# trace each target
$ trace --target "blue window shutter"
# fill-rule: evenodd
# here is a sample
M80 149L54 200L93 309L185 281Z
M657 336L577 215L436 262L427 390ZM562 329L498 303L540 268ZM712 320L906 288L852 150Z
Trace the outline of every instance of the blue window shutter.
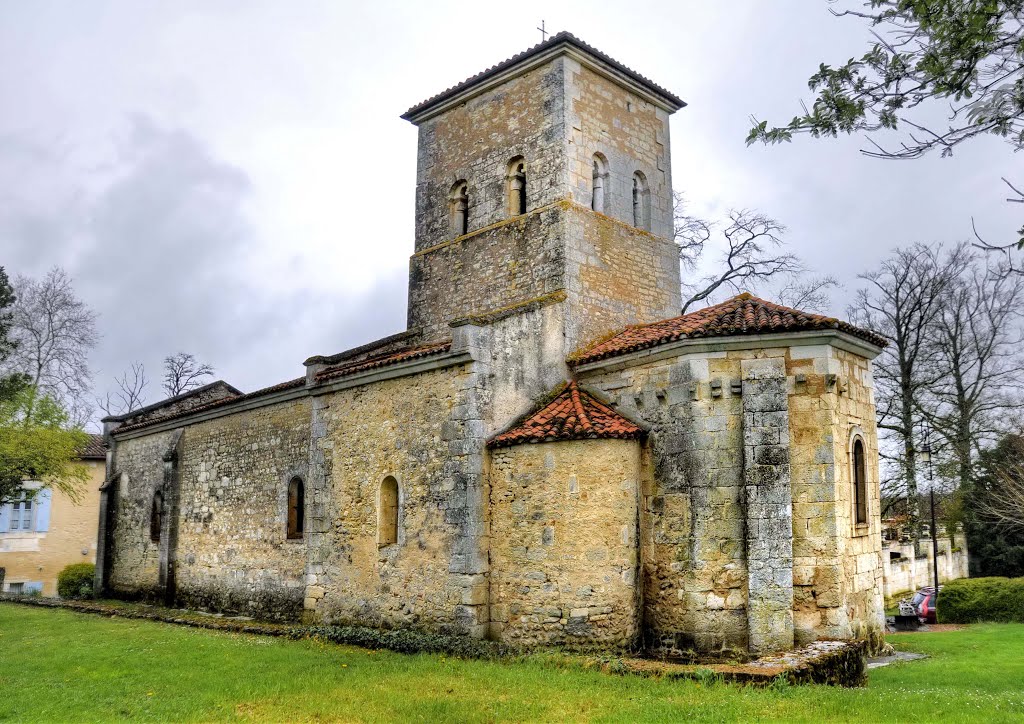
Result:
M43 588L43 582L39 581L34 581L32 582L25 582L23 585L23 593L28 594L28 593L37 592L41 593Z
M9 532L10 518L12 506L9 504L0 505L0 532Z
M37 494L33 503L35 509L35 532L44 532L48 531L50 519L50 512L52 492L50 489L43 489Z

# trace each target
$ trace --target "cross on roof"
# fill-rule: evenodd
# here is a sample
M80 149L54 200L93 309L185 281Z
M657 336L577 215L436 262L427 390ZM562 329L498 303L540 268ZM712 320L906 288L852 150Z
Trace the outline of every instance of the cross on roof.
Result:
M541 26L537 27L537 30L541 31L542 35L542 42L546 41L547 30L546 32L545 23L543 19L542 20Z

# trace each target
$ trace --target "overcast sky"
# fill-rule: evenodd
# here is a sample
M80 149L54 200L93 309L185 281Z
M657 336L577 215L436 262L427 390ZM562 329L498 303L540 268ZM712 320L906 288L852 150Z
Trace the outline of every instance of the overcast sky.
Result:
M398 116L410 106L538 42L541 18L551 31L568 30L688 101L672 122L673 177L697 213L715 215L735 206L759 209L786 224L788 245L813 268L845 282L832 311L840 314L857 278L897 245L918 241L951 243L971 237L971 217L996 239L1021 225L1005 202L1000 176L1019 176L1019 161L999 139L977 140L949 159L888 162L861 157L862 138L819 141L804 137L784 147L745 147L750 114L782 124L799 111L799 99L811 99L805 83L820 62L838 63L863 52L870 38L863 23L831 17L826 1L559 2L482 3L280 0L276 2L4 1L0 6L0 262L11 274L39 275L59 264L73 276L79 295L100 314L101 343L93 357L98 392L135 359L157 378L162 357L179 349L193 352L234 385L246 391L300 375L307 355L333 353L405 329L407 256L412 252L416 129ZM155 379L148 400L159 398Z

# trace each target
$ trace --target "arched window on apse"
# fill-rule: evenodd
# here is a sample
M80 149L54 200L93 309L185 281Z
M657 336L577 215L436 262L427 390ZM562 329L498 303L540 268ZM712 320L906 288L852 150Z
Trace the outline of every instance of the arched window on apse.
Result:
M865 451L863 440L859 436L854 439L852 451L852 473L855 522L859 525L868 523L868 514L867 509L868 491L867 487Z

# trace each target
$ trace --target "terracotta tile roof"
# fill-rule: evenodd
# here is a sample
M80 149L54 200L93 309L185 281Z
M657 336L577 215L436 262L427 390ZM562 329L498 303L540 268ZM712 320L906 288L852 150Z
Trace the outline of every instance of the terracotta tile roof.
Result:
M316 375L317 382L333 379L410 360L434 355L450 351L451 347L451 340L443 342L419 346L366 359L327 368Z
M185 409L179 412L169 415L119 427L112 432L114 436L128 431L132 431L172 420L186 417L195 414L268 395L274 393L304 386L306 381L305 376L280 383L245 394L221 399L202 405Z
M368 356L371 352L376 351L380 348L388 347L405 342L418 335L418 330L407 330L390 336L331 355L314 355L305 360L304 365L319 364L324 364L337 366L337 364L357 357Z
M611 66L616 70L662 97L676 109L684 107L685 103L675 95L628 67L566 31L562 31L548 39L481 72L412 107L400 117L409 120L432 106L459 94L463 91L533 56L541 53L560 44L573 46L584 51Z
M190 390L176 396L164 399L152 404L118 415L109 415L101 419L101 422L123 421L146 414L177 403L192 397L198 396L209 391L214 388L221 387L230 395L239 396L243 394L240 390L222 380L218 380Z
M105 459L106 455L106 449L103 435L95 434L91 434L88 442L79 454L79 459Z
M492 438L487 445L492 448L510 446L518 444L591 439L638 439L646 433L643 429L585 391L580 389L575 381L570 381L552 401L508 430Z
M783 333L832 329L842 331L880 347L886 346L886 340L878 334L832 317L810 313L786 307L755 297L748 293L743 293L719 304L677 317L649 324L632 326L604 341L597 343L572 360L574 364L583 364L635 351L686 338L704 338L743 335Z
M329 368L319 373L316 378L317 382L328 380L366 370L386 366L400 362L441 353L451 349L451 340L445 342L417 347L393 353ZM190 408L174 414L158 418L120 427L112 432L115 436L125 432L132 431L214 409L221 408L282 391L304 387L307 382L304 376L235 397L218 400L202 405Z

